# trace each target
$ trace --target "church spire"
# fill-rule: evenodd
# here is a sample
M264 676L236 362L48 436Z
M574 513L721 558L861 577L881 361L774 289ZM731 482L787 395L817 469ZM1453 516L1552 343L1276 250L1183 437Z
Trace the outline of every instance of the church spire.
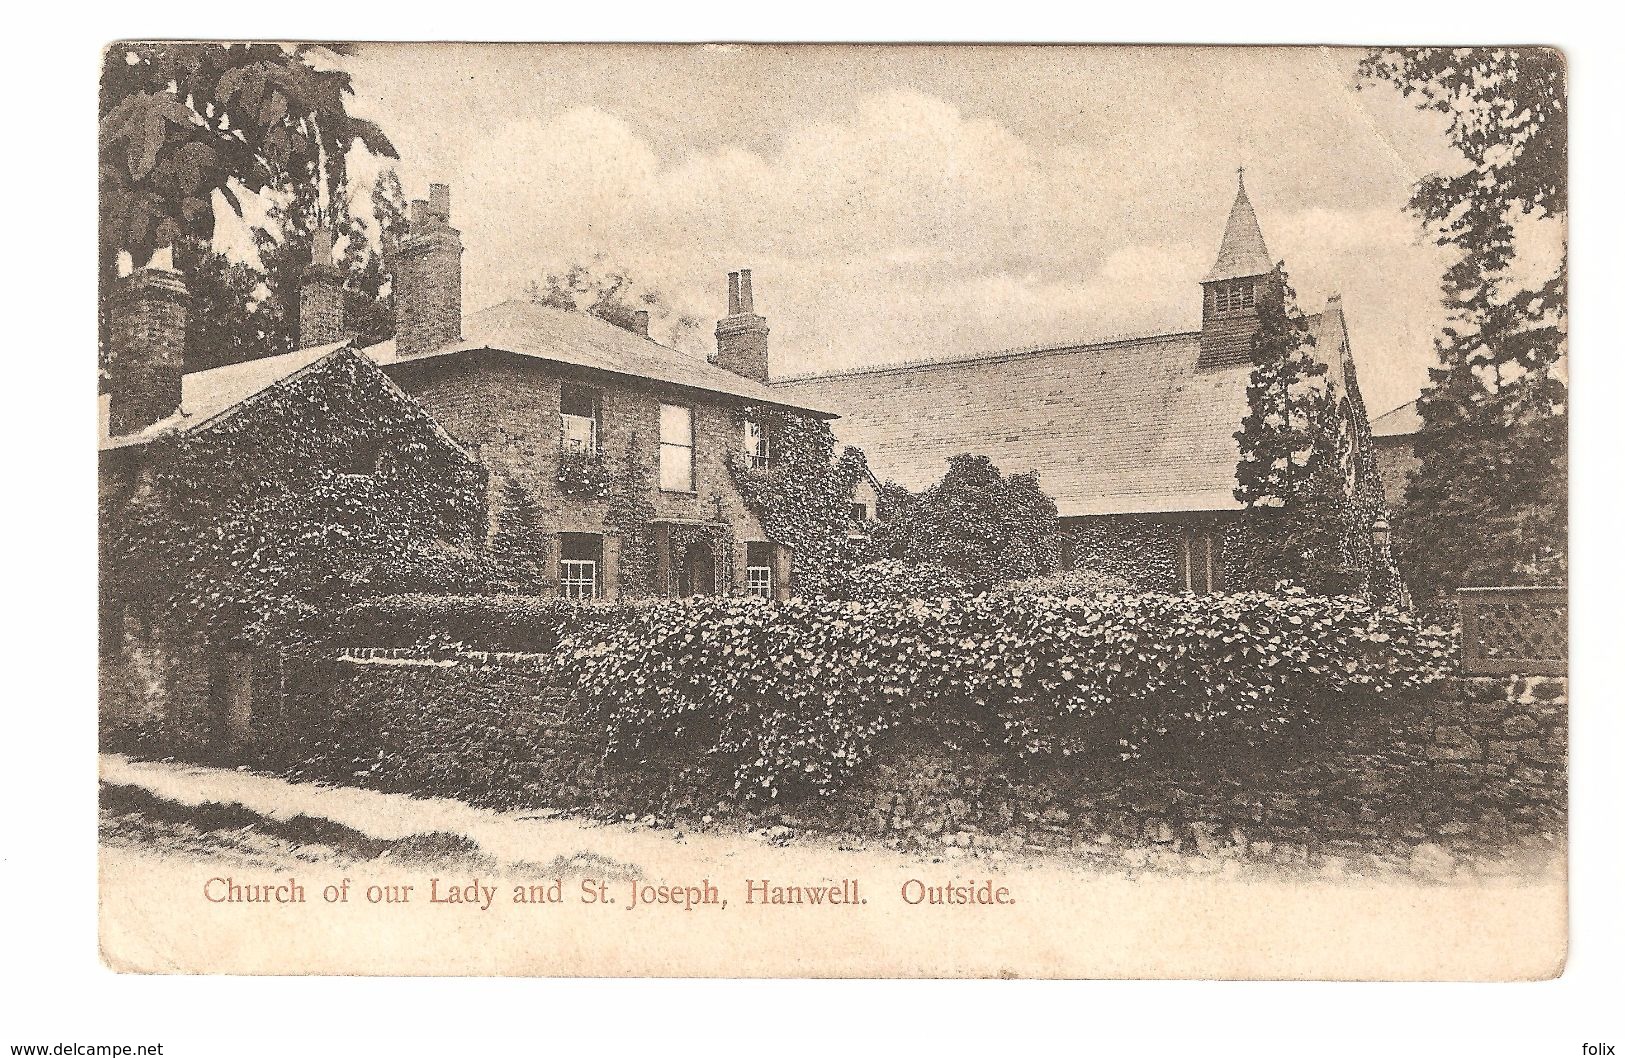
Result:
M1247 195L1244 180L1244 170L1238 168L1238 190L1227 222L1217 259L1202 283L1264 275L1272 270L1274 263L1265 244L1254 210Z

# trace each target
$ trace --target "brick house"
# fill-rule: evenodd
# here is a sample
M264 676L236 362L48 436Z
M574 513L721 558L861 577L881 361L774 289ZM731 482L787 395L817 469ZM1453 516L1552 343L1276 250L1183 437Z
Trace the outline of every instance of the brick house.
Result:
M774 379L771 385L787 399L815 401L838 412L837 438L863 448L876 475L918 491L940 479L951 456L965 452L989 456L1006 473L1038 470L1041 486L1056 500L1067 537L1064 565L1121 572L1147 587L1207 592L1225 587L1227 548L1240 506L1233 494L1239 450L1234 437L1248 409L1249 343L1257 328L1260 302L1271 296L1273 264L1244 185L1239 184L1216 260L1201 282L1201 327L1190 331L934 358ZM1341 410L1349 490L1360 488L1370 434L1338 295L1307 320Z
M180 276L165 268L145 268L122 280L115 294L107 392L99 397L98 479L104 534L153 503L171 514L162 482L181 456L171 442L193 443L206 454L183 464L190 491L220 499L230 509L248 508L257 497L306 494L312 480L342 480L345 488L381 506L402 495L434 514L425 520L446 543L468 543L482 531L486 470L375 363L340 340L268 358L189 373L183 370L188 293ZM236 741L249 736L256 680L272 678L281 659L257 655L246 646L181 631L156 612L144 590L170 575L129 554L115 560L104 535L101 577L100 679L103 723L112 728L163 722L210 740L224 733Z
M462 310L460 233L452 226L449 188L432 184L429 199L413 202L410 229L394 262L396 337L363 351L489 469L487 539L496 541L520 519L533 523L532 545L542 576L535 592L611 600L638 595L687 595L746 591L783 600L794 590L794 550L769 538L736 487L730 459L765 465L773 459L773 439L747 417L748 408L761 405L827 420L832 414L766 386L768 322L755 312L750 270L729 274L728 314L716 324L716 353L708 360L668 348L648 337L648 312L639 312L633 331L596 317L517 299L465 315ZM335 341L344 328L338 277L321 257L325 243L301 293L301 345ZM635 505L644 515L630 520L624 512ZM641 559L634 572L628 551Z

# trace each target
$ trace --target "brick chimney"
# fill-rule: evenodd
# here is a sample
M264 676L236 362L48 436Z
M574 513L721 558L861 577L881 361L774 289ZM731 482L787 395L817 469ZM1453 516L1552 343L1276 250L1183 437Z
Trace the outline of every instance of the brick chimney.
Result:
M305 270L300 290L298 347L305 348L338 342L344 337L344 293L341 275L333 263L333 232L323 224L312 233L311 260Z
M109 435L117 436L136 432L177 412L181 403L188 300L188 291L180 275L170 269L150 266L135 271L119 280L113 296L109 358Z
M710 361L718 366L747 378L765 383L769 378L767 340L769 332L765 318L754 313L751 273L749 269L728 273L728 315L718 321L716 331L717 351Z
M640 336L645 338L649 338L650 316L649 310L638 310L634 312L634 332Z
M461 341L461 259L463 248L459 232L450 226L450 190L446 184L430 184L429 199L412 201L409 234L402 240L395 257L392 280L395 307L397 352L403 356L441 348Z

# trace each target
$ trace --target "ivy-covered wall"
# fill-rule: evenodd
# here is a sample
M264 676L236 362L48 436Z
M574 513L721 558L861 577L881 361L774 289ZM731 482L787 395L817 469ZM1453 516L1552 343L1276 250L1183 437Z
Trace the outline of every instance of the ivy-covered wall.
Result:
M1063 567L1070 569L1115 575L1123 578L1137 589L1171 591L1181 588L1181 524L1156 518L1116 515L1066 519L1061 523Z
M221 729L225 718L217 715L236 692L220 683L245 684L252 672L218 672L224 652L280 650L317 640L331 615L368 593L445 589L441 576L464 579L458 556L482 532L486 471L369 360L344 349L263 390L211 423L134 446L102 452L100 467L101 665L104 722L109 726L154 728L176 723L201 731Z

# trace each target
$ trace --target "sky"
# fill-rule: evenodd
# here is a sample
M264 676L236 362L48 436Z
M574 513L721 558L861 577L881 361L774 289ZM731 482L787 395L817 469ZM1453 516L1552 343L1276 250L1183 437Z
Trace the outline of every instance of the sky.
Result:
M1403 207L1417 178L1460 165L1445 141L1443 115L1419 112L1386 84L1355 90L1358 50L1260 48L419 45L366 45L345 61L357 89L352 111L380 122L401 153L398 171L409 197L425 197L429 181L452 185L452 223L463 232L465 312L522 295L527 283L575 264L623 268L702 324L678 344L703 355L726 305L726 272L751 267L758 312L768 318L774 374L1108 337L1197 329L1200 319L1199 281L1215 255L1241 167L1271 254L1285 261L1305 312L1340 292L1367 406L1373 416L1415 398L1431 362L1445 252L1429 244Z

